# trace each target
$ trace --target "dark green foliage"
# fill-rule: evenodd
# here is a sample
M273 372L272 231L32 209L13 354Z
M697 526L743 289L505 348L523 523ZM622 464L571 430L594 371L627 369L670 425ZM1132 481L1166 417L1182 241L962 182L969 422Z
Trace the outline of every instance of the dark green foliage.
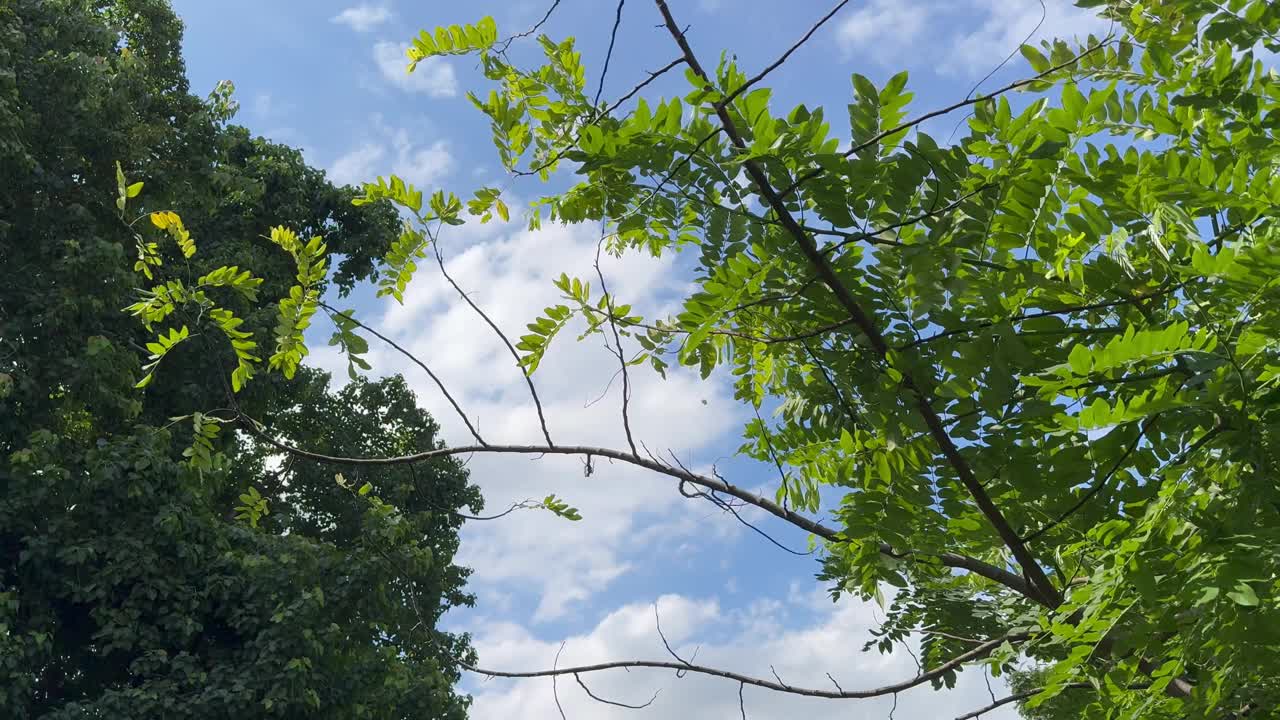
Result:
M225 125L226 110L189 94L179 51L181 24L162 0L21 0L0 4L0 444L0 718L463 717L467 702L450 688L458 677L451 658L470 655L466 640L433 629L443 610L472 600L461 590L467 571L452 564L460 521L451 510L481 502L464 469L450 459L417 467L423 486L398 470L362 477L374 490L362 495L340 487L331 471L297 465L269 472L264 452L218 414L171 420L193 408L226 408L223 367L236 363L228 347L194 336L176 349L183 361L140 392L142 347L153 340L123 308L137 300L143 278L133 272L134 236L115 206L116 162L147 190L129 201L127 221L157 208L181 213L200 252L186 261L171 241L159 247L166 259L199 275L228 263L254 268L260 298L280 298L294 281L293 260L264 238L271 225L285 223L307 236L323 234L330 249L343 257L328 278L342 291L373 274L373 264L395 238L397 217L387 208L352 206L352 190L334 187L294 151ZM238 397L242 406L318 447L346 453L350 442L402 450L433 447L437 427L417 406L403 381L358 382L333 395L325 375L303 369L291 385L266 377ZM245 319L243 330L268 338L276 311L215 287L219 301ZM316 436L340 408L351 416L342 439ZM241 496L252 497L264 513L247 511Z

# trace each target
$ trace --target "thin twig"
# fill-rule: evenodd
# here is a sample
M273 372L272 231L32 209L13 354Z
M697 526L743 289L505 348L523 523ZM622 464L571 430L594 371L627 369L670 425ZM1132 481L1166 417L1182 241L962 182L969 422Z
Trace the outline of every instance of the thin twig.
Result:
M1109 308L1121 305L1136 304L1143 300L1165 295L1177 290L1180 284L1175 284L1158 289L1140 298L1126 297L1118 300L1104 301L1055 309L1024 313L998 320L982 321L962 327L943 331L897 347L897 351L904 351L920 345L960 334L970 333L1005 322L1013 323L1026 320Z
M611 700L598 696L594 693L590 689L581 678L579 674L575 673L574 678L586 693L592 699L602 703L628 709L638 710L646 708L652 704L657 698L660 693L661 689L655 691L652 697L645 703L638 705L633 705Z
M562 720L567 720L558 696L557 682L559 673L552 674L553 697ZM565 641L562 641L553 662L553 669L557 667L559 659L565 645Z
M437 241L432 244L439 267L446 280L461 298L479 315L498 336L506 347L515 361L518 369L524 378L533 401L535 405L542 431L548 447L554 447L548 428L544 412L535 386L528 371L521 362L518 353L506 335L486 313L479 307L448 273Z
M780 57L715 104L721 108L728 107L732 101L763 79L770 73L782 65L790 56L813 36L816 31L848 4L849 0L842 0L819 20L797 41L784 52Z
M629 413L630 384L627 360L621 342L621 338L613 312L614 305L613 298L609 293L604 274L600 265L600 255L605 239L605 222L602 219L601 236L597 246L594 266L601 286L601 290L606 301L606 311L615 344L616 355L619 362L622 379L622 421L627 442L633 455L638 455L630 424Z
M1125 464L1141 443L1150 429L1158 420L1161 415L1157 414L1150 419L1140 425L1137 434L1113 464L1105 475L1100 478L1067 509L1052 520L1033 532L1023 537L1023 542L1032 542L1046 533L1064 522L1087 504L1090 499L1103 489Z
M960 108L979 103L1042 80L1049 75L1078 63L1083 58L1097 51L1110 42L1110 36L1083 52L1032 77L1013 82L988 94L966 99L940 109L926 113L892 128L885 130L858 144L843 153L843 157L848 157L879 142L885 138L916 126L933 118L948 114ZM785 189L776 194L782 200L788 198L801 184L824 173L826 169L818 167L800 176Z
M593 107L598 106L603 90L621 21L624 6L626 0L619 0L616 9L615 21L610 34L610 38L607 52L604 60L597 91L593 103Z
M419 358L386 336L355 318L353 314L347 314L341 313L321 300L318 304L332 315L341 315L390 346L419 367L430 377L464 423L468 430L478 443L482 445L487 445L460 406L436 374Z
M562 0L554 0L542 18L533 26L529 30L514 35L502 42L502 48L497 52L505 52L514 40L530 36L542 27L549 19L559 5Z

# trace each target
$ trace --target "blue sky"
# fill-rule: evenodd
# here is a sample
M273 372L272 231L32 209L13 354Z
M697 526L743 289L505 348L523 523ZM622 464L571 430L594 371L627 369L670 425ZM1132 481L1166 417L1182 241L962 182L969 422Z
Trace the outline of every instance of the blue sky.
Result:
M493 512L519 500L554 492L582 510L583 521L570 524L544 513L526 512L465 528L462 561L475 568L476 609L449 615L450 625L473 632L483 665L501 669L547 668L564 640L563 663L666 656L652 624L655 602L672 644L708 663L766 676L771 663L788 683L823 686L829 671L846 689L880 685L914 675L910 653L860 654L878 608L849 599L833 605L817 581L815 560L784 553L706 504L685 500L669 480L599 462L589 478L577 458L475 458L469 465ZM301 148L309 161L343 183L395 173L427 189L445 188L465 197L482 184L501 185L510 197L526 201L555 188L505 178L489 139L486 121L464 97L465 90L486 88L473 59L433 60L406 76L402 45L421 28L494 16L502 37L525 30L543 15L551 0L453 3L400 0L173 0L186 25L185 52L194 93L205 94L221 79L234 80L242 108L236 121L269 138ZM963 97L1039 24L1038 37L1106 31L1106 24L1057 0L871 0L852 2L770 79L776 112L799 103L824 107L835 132L844 132L852 72L879 82L906 68L918 113ZM429 267L422 269L401 306L358 293L353 303L360 316L414 351L440 373L489 440L536 441L538 426L519 376L502 346ZM515 223L464 227L441 237L451 272L502 327L515 334L557 295L550 281L562 271L587 276L600 229L551 227L531 234ZM775 470L732 458L745 417L724 381L675 373L665 382L646 373L636 378L632 417L637 437L703 469L715 464L732 482L772 492ZM705 63L728 50L748 72L771 61L835 3L831 1L672 0L671 8ZM595 341L575 345L569 335L548 354L536 376L556 441L623 447L616 385L596 404L614 371L613 359ZM617 673L591 680L593 691L618 700L641 703L657 688L663 693L642 716L738 717L736 686L661 673ZM603 96L617 97L677 54L650 1L628 1ZM664 314L686 286L679 263L630 257L604 266L613 294L652 314ZM555 38L575 36L594 88L613 20L614 2L564 0L543 30ZM548 681L515 682L467 678L477 718L558 717ZM748 717L888 717L891 701L808 701L747 691ZM900 696L897 717L951 717L990 701L983 677L969 672L953 694L919 689ZM378 372L403 372L453 441L466 442L465 430L424 376L403 359L376 346L370 356ZM571 681L560 684L561 700L570 719L609 718L635 712L594 703ZM320 342L310 361L345 377L345 363ZM803 550L806 538L800 532L755 517L788 546ZM984 85L991 88L1028 73L1018 55ZM944 142L960 115L925 124L925 130ZM683 81L675 72L654 94L684 94ZM513 55L532 59L538 50L528 39Z

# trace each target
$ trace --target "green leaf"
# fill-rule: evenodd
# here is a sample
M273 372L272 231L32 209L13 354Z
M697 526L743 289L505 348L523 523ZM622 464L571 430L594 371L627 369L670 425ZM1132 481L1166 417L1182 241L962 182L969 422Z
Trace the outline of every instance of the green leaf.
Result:
M1237 585L1235 590L1225 595L1239 605L1249 607L1257 607L1260 603L1259 599L1250 585L1242 582Z

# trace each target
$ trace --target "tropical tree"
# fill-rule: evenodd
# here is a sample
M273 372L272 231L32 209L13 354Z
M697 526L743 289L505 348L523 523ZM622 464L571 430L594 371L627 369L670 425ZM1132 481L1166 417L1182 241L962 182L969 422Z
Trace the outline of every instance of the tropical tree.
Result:
M453 564L461 507L480 505L479 495L455 460L361 473L358 485L346 489L311 463L280 463L224 423L221 356L192 351L141 394L139 352L153 339L124 311L144 286L133 262L164 280L151 261L168 258L202 277L217 269L220 257L252 263L257 276L243 289L281 295L293 283L293 264L260 247L267 218L325 234L344 259L325 280L340 290L368 277L397 225L393 210L352 205L353 190L334 187L296 152L225 124L235 109L228 84L204 101L189 94L179 50L182 26L164 1L21 0L0 5L0 264L6 272L0 287L0 716L16 718L129 717L463 717L468 701L454 692L455 658L470 656L466 638L437 631L435 620L450 606L472 602L462 589L468 571ZM354 383L334 394L324 374L303 370L292 382L262 381L239 401L316 447L351 453L355 446L302 429L321 426L338 404L352 414L343 436L396 454L434 449L438 430L399 378ZM182 242L137 255L133 229L151 220L132 214L144 189L175 212L167 230ZM268 332L275 310L256 306L251 292L226 298L245 332ZM430 488L407 485L404 472L431 478ZM101 192L114 187L125 167L131 176L119 194ZM222 293L216 276L204 293Z
M668 476L682 494L716 504L747 503L813 535L831 594L894 595L876 645L886 651L911 636L922 639L921 674L881 688L802 687L674 657L544 669L469 668L494 677L543 677L642 667L701 673L782 693L853 699L896 693L919 685L950 686L962 668L978 666L996 675L1034 661L1037 686L992 703L1037 706L1067 692L1079 698L1088 718L1242 717L1280 702L1280 540L1277 435L1280 425L1280 231L1276 227L1279 89L1260 52L1280 50L1280 7L1264 0L1085 0L1113 24L1107 36L1024 47L1025 79L938 109L914 109L905 72L881 86L854 74L847 132L833 133L822 107L775 108L768 77L848 3L842 1L763 69L742 69L726 54L709 66L665 0L654 0L676 57L616 100L601 101L570 39L536 38L546 61L529 69L512 62L492 20L422 32L408 49L409 68L437 54L474 54L493 87L470 98L491 121L495 148L510 174L543 178L570 168L582 181L532 203L525 216L532 229L546 222L606 224L605 250L615 253L684 254L695 266L694 288L674 318L644 318L608 290L606 276L560 278L562 296L513 341L491 322L526 373L546 444L515 446L488 443L454 402L476 442L422 453L337 455L296 442L240 406L240 426L293 458L368 468L418 463L457 453L557 453L609 458ZM774 498L648 453L628 422L629 374L672 364L731 372L747 421L741 453L779 470ZM625 448L584 447L552 436L536 393L536 368L571 322L588 335L603 334L619 361ZM427 258L449 226L510 214L497 188L479 188L466 203L445 190L424 192L392 176L367 184L358 204L394 203L408 219L383 261L379 293L401 301L420 260ZM282 310L271 368L290 372L305 349L296 303L313 311L324 248L281 235L276 242L297 259L299 283ZM967 112L967 135L948 145L920 130L924 120ZM645 98L653 79L678 69L690 87L679 97ZM358 320L335 313L341 343L359 359Z

